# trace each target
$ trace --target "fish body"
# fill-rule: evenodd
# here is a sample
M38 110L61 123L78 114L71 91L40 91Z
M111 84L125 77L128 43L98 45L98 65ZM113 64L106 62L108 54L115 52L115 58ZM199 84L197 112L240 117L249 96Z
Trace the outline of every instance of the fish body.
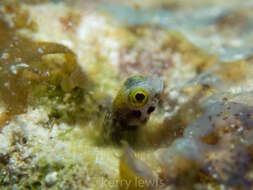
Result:
M163 88L163 80L158 77L152 76L132 75L125 80L122 85L113 101L111 110L106 115L106 127L110 132L112 136L119 140L123 138L124 134L127 136L132 134L126 134L130 131L136 130L140 126L145 124L148 120L151 114L155 109L160 99Z

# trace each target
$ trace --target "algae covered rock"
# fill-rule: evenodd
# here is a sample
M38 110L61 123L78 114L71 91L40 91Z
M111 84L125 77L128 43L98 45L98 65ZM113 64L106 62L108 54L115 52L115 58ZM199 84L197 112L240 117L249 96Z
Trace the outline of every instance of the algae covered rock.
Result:
M66 93L68 93L74 90L79 91L75 88L87 89L89 83L86 75L78 65L76 60L76 56L71 50L64 46L56 43L44 42L33 42L32 40L22 37L1 18L0 23L0 30L1 36L0 41L1 45L0 50L1 54L0 63L1 72L0 79L0 86L1 98L6 107L6 112L2 114L2 125L13 115L24 113L29 103L38 101L38 97L62 96L62 100Z
M183 189L232 189L252 189L252 139L253 135L252 124L252 83L252 56L245 57L251 49L242 53L246 40L250 48L251 8L232 3L205 2L193 1L164 2L164 5L147 8L145 3L119 1L110 14L103 9L86 9L90 1L68 1L46 0L34 1L30 0L12 1L5 0L0 2L0 122L1 126L0 143L0 189L50 189L55 190L106 189L110 190L125 189ZM116 129L120 132L115 135L118 139L124 127L132 125L142 125L137 132L133 131L128 137L137 139L137 144L131 144L133 150L125 144L121 157L122 146L114 143L104 143L101 130L106 112L114 109L114 120L120 121L122 126ZM134 89L129 98L127 89L120 89L121 81L133 74L157 76L164 81L164 92L160 93L161 85L151 83L139 85L141 91ZM150 91L159 91L159 100L152 104L145 96L150 85L155 88ZM124 13L132 23L117 22ZM133 112L138 118L141 111L143 121L133 119ZM221 49L227 60L218 56ZM206 49L202 42L208 42L210 46ZM116 17L110 17L116 12L121 14ZM192 4L197 8L193 9L187 6ZM116 122L112 122L111 127L116 127ZM135 3L139 6L128 7ZM100 1L94 1L103 7ZM120 109L120 114L115 113Z
M248 135L252 132L252 120L251 116L253 112L252 107L244 104L233 102L218 102L208 106L205 113L198 119L186 128L182 139L178 139L166 150L161 153L159 157L161 166L166 174L167 175L166 179L170 179L174 177L179 177L179 181L183 180L179 173L182 170L178 169L182 167L189 172L193 172L195 176L200 174L202 169L214 182L223 184L228 187L246 189L251 186L252 182L248 177L251 170L251 166L250 162L252 154L251 153L251 140ZM192 165L192 162L196 163L198 167L196 171L196 165ZM183 166L181 159L185 160L185 164ZM190 179L191 183L198 179ZM173 172L173 168L176 168L176 172Z

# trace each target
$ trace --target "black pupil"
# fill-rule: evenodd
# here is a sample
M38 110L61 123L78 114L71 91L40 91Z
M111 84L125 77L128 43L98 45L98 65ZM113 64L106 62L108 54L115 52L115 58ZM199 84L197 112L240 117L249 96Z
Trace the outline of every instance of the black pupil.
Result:
M145 96L145 95L141 93L137 93L135 97L138 102L142 102L144 100Z
M150 114L155 110L155 107L151 106L150 108L149 106L147 113Z
M141 117L141 112L138 110L134 110L132 113L134 117L139 118Z

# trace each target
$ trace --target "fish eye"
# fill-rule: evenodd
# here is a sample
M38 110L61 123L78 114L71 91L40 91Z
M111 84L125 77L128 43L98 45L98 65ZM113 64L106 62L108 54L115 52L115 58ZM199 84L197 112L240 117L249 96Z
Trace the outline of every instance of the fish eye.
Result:
M135 96L135 98L138 102L142 102L143 99L144 101L145 95L141 93L137 93Z
M140 89L142 90L137 90L131 93L130 92L129 99L131 104L135 107L140 107L145 105L148 99L148 93L144 90Z

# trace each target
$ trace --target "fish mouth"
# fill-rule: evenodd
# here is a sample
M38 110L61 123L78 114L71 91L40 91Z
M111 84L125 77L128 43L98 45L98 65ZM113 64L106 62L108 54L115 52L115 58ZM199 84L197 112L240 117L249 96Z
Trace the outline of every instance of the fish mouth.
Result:
M130 122L129 125L134 126L139 126L144 124L147 123L148 119L146 116L145 118L141 119L135 119Z

